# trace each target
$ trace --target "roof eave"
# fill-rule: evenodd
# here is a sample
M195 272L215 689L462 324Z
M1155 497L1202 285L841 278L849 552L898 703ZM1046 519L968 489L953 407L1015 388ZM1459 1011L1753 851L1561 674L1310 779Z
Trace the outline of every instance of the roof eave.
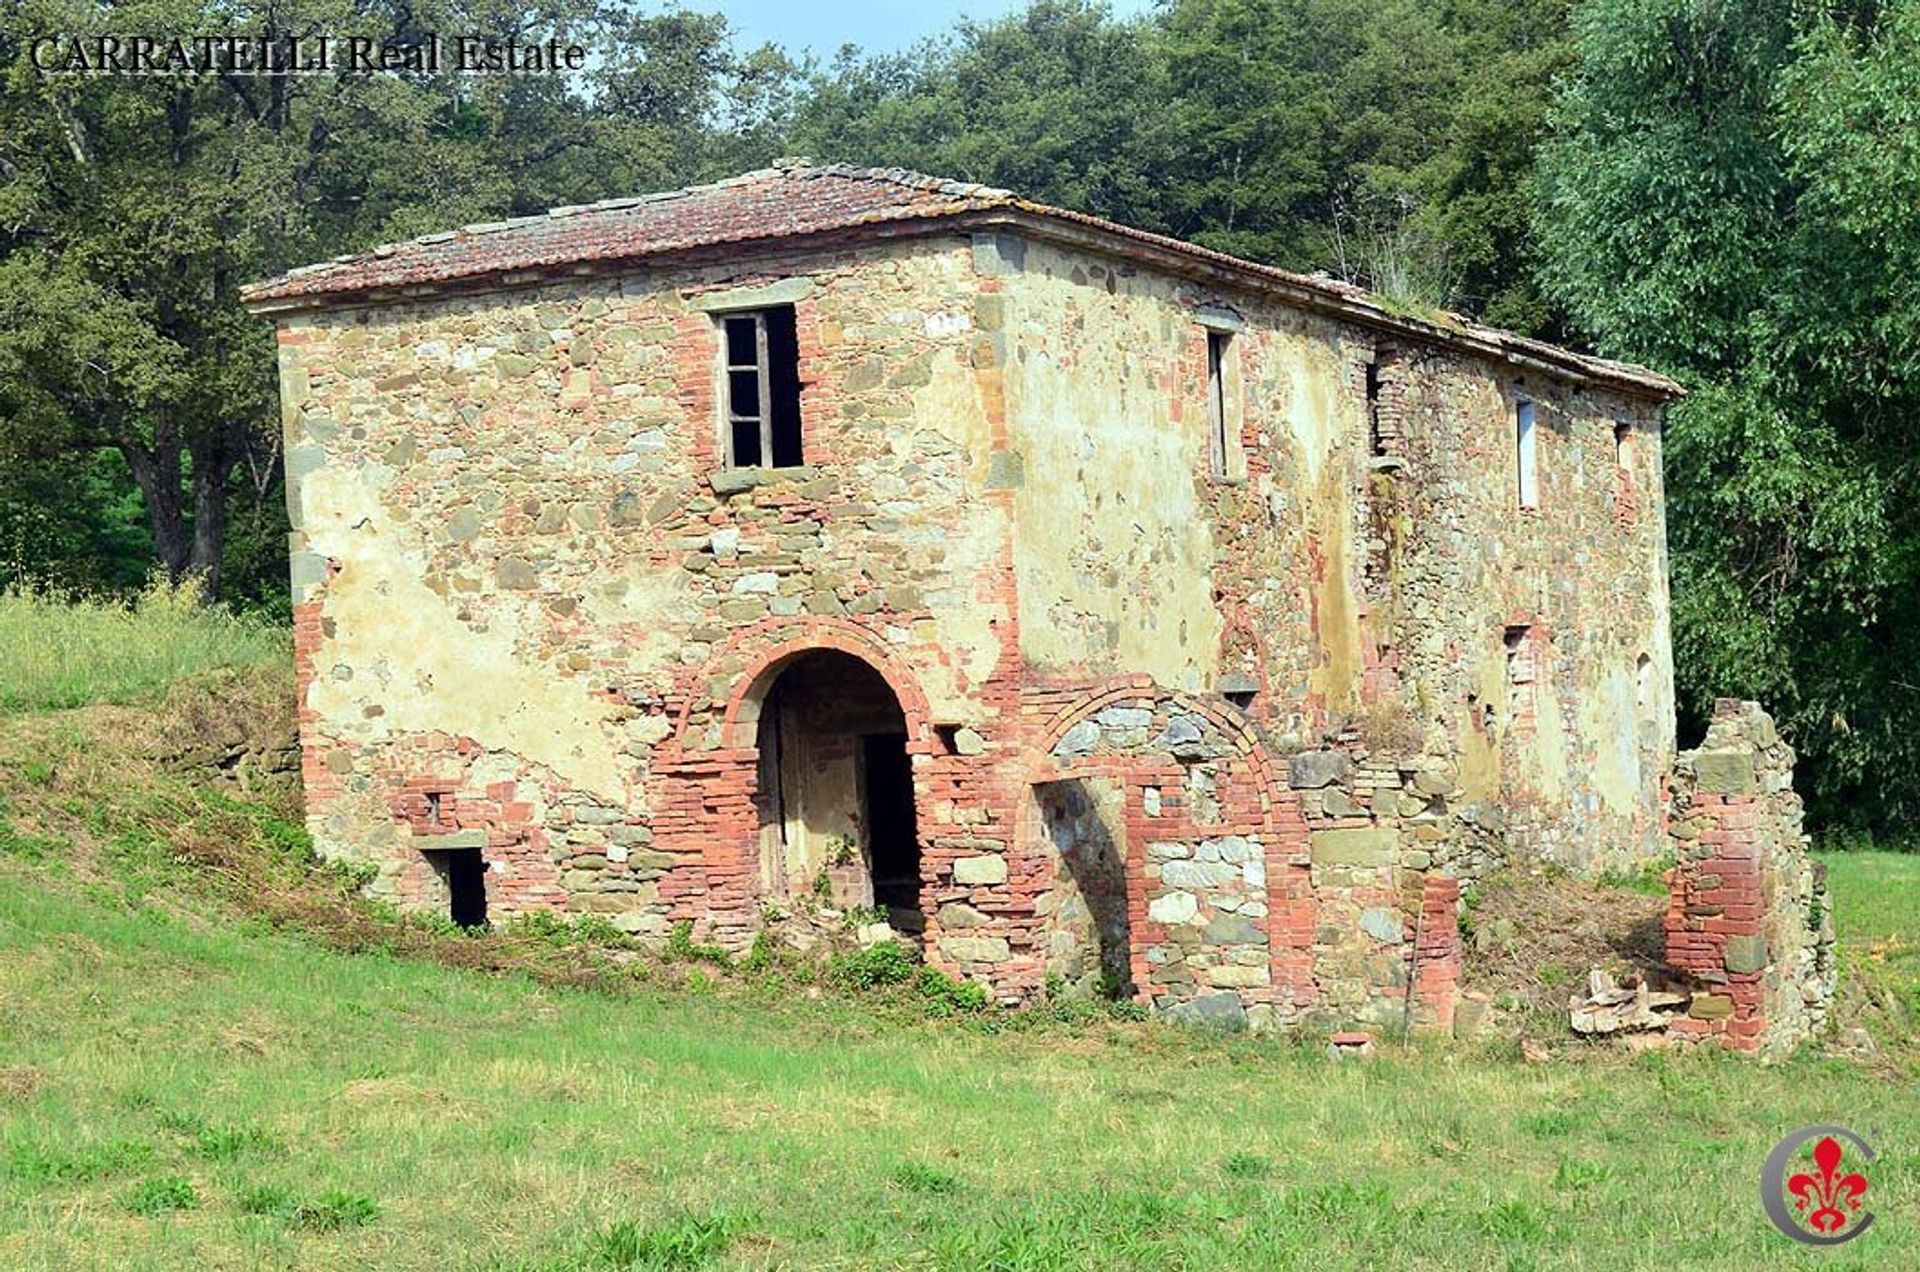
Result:
M1313 279L1149 233L1015 199L991 207L939 212L804 233L735 238L666 251L557 261L400 284L380 284L286 291L298 279L286 276L242 290L242 304L253 314L280 319L300 313L399 304L530 288L557 282L777 254L807 252L858 243L997 229L1153 266L1170 274L1274 296L1291 306L1431 346L1467 352L1579 386L1598 387L1658 403L1685 396L1682 385L1651 370L1577 354L1554 345L1467 322L1435 321L1391 309L1361 293L1317 285Z

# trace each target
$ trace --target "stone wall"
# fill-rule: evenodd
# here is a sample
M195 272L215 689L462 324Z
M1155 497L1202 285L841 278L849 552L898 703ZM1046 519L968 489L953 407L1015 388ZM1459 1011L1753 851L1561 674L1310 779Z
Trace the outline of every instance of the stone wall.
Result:
M1666 918L1667 960L1695 989L1687 1017L1671 1026L1671 1035L1689 1041L1711 1041L1739 1051L1781 1055L1818 1030L1826 1018L1835 983L1832 918L1822 866L1809 859L1800 798L1792 789L1793 751L1779 736L1771 718L1754 702L1719 700L1702 746L1678 756L1673 777L1670 837L1679 862L1669 875L1670 903Z
M1053 245L997 241L979 256L1004 287L1003 357L1010 450L1018 461L1013 550L1022 661L1044 675L1101 674L1110 666L1183 692L1242 692L1283 753L1391 720L1422 767L1450 772L1449 837L1554 860L1583 873L1631 866L1660 853L1661 778L1671 762L1673 716L1658 404L1386 338L1260 297L1200 285ZM1209 468L1207 333L1225 331L1232 460L1218 476ZM1513 412L1521 399L1534 404L1539 440L1539 505L1518 506Z
M1129 985L1168 1014L1257 1025L1371 1023L1444 1025L1452 1004L1457 884L1516 852L1548 852L1577 865L1640 859L1657 849L1658 782L1670 721L1655 408L1591 391L1530 382L1544 419L1542 508L1528 517L1507 506L1514 367L1395 344L1261 295L1229 292L1079 252L981 233L680 265L489 294L290 315L280 329L304 780L319 850L378 864L375 893L415 907L446 904L435 854L480 850L493 911L591 912L650 937L691 922L698 938L744 949L763 918L860 832L850 725L813 774L837 811L770 860L760 709L798 658L837 650L870 668L910 766L928 959L1013 1001ZM742 473L719 464L715 312L776 301L795 306L807 467ZM1209 461L1205 323L1227 324L1233 449L1221 474ZM1622 463L1611 448L1619 419L1639 438ZM1523 665L1506 637L1526 625Z

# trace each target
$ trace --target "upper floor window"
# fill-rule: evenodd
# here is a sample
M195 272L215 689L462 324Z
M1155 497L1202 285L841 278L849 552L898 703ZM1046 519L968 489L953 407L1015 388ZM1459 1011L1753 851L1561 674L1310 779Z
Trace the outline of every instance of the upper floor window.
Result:
M1539 503L1537 464L1536 411L1534 402L1522 400L1515 405L1515 448L1518 504L1523 509L1537 508Z
M722 403L726 467L731 468L783 468L803 465L797 338L794 307L787 305L721 315L723 372Z
M1207 391L1209 431L1210 471L1215 480L1229 477L1230 418L1227 379L1227 353L1232 334L1221 330L1208 330L1206 334L1207 344Z
M1633 463L1632 439L1632 430L1630 424L1623 422L1615 423L1614 432L1616 466L1623 471L1630 471Z

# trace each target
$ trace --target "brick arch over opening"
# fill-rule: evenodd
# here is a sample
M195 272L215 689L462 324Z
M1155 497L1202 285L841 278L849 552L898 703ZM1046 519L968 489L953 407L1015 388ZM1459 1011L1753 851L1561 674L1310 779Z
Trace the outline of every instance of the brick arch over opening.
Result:
M693 922L698 937L743 950L759 926L760 831L757 724L764 696L783 671L809 654L833 651L857 659L881 678L900 706L908 734L907 750L913 758L915 802L922 815L922 844L928 819L921 770L932 733L927 700L912 672L878 637L855 623L832 618L771 619L733 632L699 668L682 673L672 737L658 749L652 768L655 846L693 867L672 872L661 886L673 920ZM707 730L717 722L717 739ZM724 697L712 688L724 684Z
M1056 711L1034 730L1028 781L1035 785L1089 777L1118 783L1124 791L1128 927L1135 984L1153 1001L1178 1013L1195 1010L1189 1000L1235 996L1251 1019L1264 1012L1268 1024L1293 1018L1318 999L1312 968L1317 910L1310 879L1308 826L1299 801L1253 725L1228 704L1135 679L1096 690ZM1257 839L1264 880L1256 896L1218 897L1221 906L1258 899L1266 911L1257 922L1265 948L1265 978L1254 984L1240 978L1244 955L1261 947L1242 935L1233 949L1220 949L1215 965L1193 967L1189 983L1168 979L1170 952L1179 960L1197 935L1174 935L1180 922L1205 922L1216 898L1202 895L1198 920L1192 907L1154 905L1169 893L1203 891L1187 883L1174 884L1169 845L1207 841L1224 846L1234 835ZM1157 715L1195 716L1228 748L1214 763L1226 763L1234 795L1213 818L1201 818L1189 797L1192 770L1171 745L1157 745L1154 737L1132 746L1066 756L1053 754L1058 743L1077 726L1122 705L1151 706ZM1038 847L1045 836L1030 819L1021 829L1021 842ZM1039 888L1053 887L1052 869L1038 866ZM1191 872L1199 853L1179 855L1178 868ZM1231 926L1205 923L1208 944Z
M705 685L720 677L732 681L721 719L721 749L740 750L753 748L760 709L767 692L784 668L807 654L829 651L844 653L870 666L891 689L905 717L910 750L925 750L931 735L931 711L915 675L878 636L856 623L842 619L812 617L800 619L773 619L735 631L717 648L704 665L698 684ZM708 699L699 691L688 695L679 708L674 737L676 749L685 747L688 718L694 706Z
M1183 712L1204 717L1235 744L1237 753L1247 758L1260 774L1262 789L1270 793L1283 787L1275 787L1276 772L1263 741L1251 724L1235 707L1182 691L1168 689L1145 680L1132 680L1094 693L1053 713L1038 730L1035 752L1038 757L1038 771L1044 773L1050 765L1060 768L1062 776L1076 761L1057 759L1051 752L1070 729L1111 706L1130 701L1148 700L1171 703Z

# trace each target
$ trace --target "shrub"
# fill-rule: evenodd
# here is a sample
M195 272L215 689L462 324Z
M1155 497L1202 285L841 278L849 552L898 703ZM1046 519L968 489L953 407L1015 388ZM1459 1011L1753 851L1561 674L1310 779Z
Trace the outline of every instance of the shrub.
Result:
M850 988L863 989L906 983L914 974L916 965L909 951L899 941L881 941L865 949L845 951L835 956L829 964L828 974L835 982Z
M985 1009L989 1002L986 987L974 981L957 981L930 967L922 967L918 972L917 989L937 1014L951 1014L957 1012L977 1012Z

